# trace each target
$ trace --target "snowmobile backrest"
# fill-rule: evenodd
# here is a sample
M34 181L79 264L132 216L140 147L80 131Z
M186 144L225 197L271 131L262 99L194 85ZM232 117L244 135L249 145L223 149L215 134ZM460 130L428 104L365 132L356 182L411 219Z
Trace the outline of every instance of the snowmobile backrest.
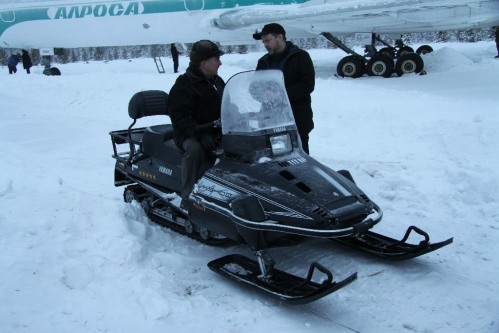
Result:
M166 92L159 90L148 90L139 92L133 95L129 102L128 111L130 118L135 120L144 117L148 116L163 115L168 115L167 103L168 99L168 95Z
M127 163L131 162L137 152L135 145L137 143L133 140L132 133L132 128L138 119L148 116L163 115L168 115L167 103L168 99L168 95L166 92L158 90L148 90L139 92L133 95L129 102L128 112L133 121L128 130L128 137L130 148L129 157Z

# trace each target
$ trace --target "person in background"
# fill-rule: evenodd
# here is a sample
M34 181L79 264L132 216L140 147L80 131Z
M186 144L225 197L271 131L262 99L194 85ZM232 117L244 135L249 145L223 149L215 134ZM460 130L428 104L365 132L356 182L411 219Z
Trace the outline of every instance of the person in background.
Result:
M11 55L8 60L8 66L9 74L15 74L17 71L17 64L19 63L20 59L20 54L11 54Z
M30 69L32 66L32 61L28 52L28 51L23 49L22 52L22 58L23 68L26 70L27 74L30 74Z
M278 69L283 72L284 80L286 89L302 144L303 150L309 155L309 134L314 127L311 103L311 94L314 90L315 84L315 71L313 63L309 54L292 43L286 40L286 33L283 27L276 23L271 23L264 26L261 32L253 34L253 38L262 41L268 53L259 59L255 70Z
M207 125L221 118L221 103L225 82L218 74L218 70L221 65L220 56L224 54L215 43L208 40L201 40L193 44L190 54L190 63L185 73L179 76L169 92L168 108L174 131L174 138L177 146L183 151L182 168L182 188L181 193L182 205L185 209L185 203L199 178L214 164L215 159L210 153L217 148L217 141L221 136L220 129Z
M174 43L172 43L171 46L171 57L172 55L174 73L178 73L179 61L179 53Z

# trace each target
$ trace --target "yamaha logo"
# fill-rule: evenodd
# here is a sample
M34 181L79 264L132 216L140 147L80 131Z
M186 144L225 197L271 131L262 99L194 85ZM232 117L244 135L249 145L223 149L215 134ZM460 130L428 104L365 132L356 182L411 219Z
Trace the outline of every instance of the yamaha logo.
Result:
M159 168L159 172L160 172L169 176L171 176L173 173L172 169L167 168L163 166L160 166Z

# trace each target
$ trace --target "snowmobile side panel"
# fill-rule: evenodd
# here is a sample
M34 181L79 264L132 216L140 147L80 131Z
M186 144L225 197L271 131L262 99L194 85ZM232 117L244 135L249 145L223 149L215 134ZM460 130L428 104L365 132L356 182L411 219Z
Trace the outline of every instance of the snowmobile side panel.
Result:
M189 218L192 223L198 226L203 227L212 232L220 234L224 236L237 242L242 240L241 236L237 230L237 226L228 216L220 214L217 212L209 208L199 204L193 202L189 210Z

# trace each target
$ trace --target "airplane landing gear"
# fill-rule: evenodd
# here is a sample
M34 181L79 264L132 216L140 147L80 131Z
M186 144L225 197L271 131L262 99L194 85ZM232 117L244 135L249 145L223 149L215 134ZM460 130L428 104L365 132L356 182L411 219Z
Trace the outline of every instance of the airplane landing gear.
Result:
M365 46L365 55L361 55L355 52L336 37L326 31L320 34L344 51L349 55L340 60L337 66L337 75L341 77L346 77L357 78L366 74L370 76L381 76L386 78L391 77L392 73L396 72L398 76L413 73L417 74L424 71L424 61L419 54L426 54L434 50L428 45L424 45L418 48L416 52L410 47L404 44L401 39L397 39L394 47L384 41L376 34L372 34L371 44ZM374 45L376 41L382 43L384 47L377 51Z
M46 56L42 56L41 63L45 67L43 71L43 74L49 76L57 76L61 75L61 74L60 70L56 67L51 67L51 62L52 56L48 56L44 55Z

